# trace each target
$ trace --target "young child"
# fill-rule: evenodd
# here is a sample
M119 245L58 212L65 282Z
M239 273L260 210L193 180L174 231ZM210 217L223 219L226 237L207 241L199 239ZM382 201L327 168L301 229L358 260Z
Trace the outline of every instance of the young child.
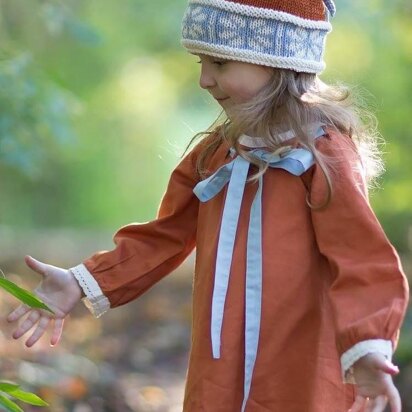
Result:
M306 412L383 411L389 401L392 412L401 412L400 397L391 377L400 371L391 362L408 302L408 285L397 254L385 235L368 202L366 180L379 165L373 133L359 120L357 107L351 103L346 89L326 85L316 76L324 69L323 56L326 35L332 30L328 18L336 12L332 0L190 0L183 22L183 46L201 59L200 85L219 102L228 118L222 123L213 125L202 140L183 159L173 172L156 219L150 222L124 226L114 236L115 250L97 253L69 271L46 264L27 256L26 264L44 277L35 291L56 313L53 318L46 312L20 306L8 316L10 322L26 316L12 336L17 339L30 330L35 330L25 344L32 346L44 333L53 319L51 344L59 342L65 317L82 298L96 316L136 298L173 270L197 247L196 264L193 286L192 341L183 408L184 412Z

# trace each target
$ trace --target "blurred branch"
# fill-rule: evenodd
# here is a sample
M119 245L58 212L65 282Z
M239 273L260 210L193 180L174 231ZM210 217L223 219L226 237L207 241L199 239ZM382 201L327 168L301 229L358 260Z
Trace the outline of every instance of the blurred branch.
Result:
M77 18L68 6L61 1L49 0L28 3L17 0L11 2L0 0L0 34L2 41L0 48L0 163L11 165L32 178L38 176L42 161L46 159L50 151L50 143L64 144L74 140L72 121L73 115L79 112L81 106L79 101L74 95L57 84L40 66L36 58L36 50L27 43L38 36L40 40L58 37L65 35L86 45L96 45L101 41L98 32ZM40 29L33 33L32 27ZM27 14L27 7L32 9Z
M94 46L100 44L101 40L99 33L88 24L85 23L76 17L66 3L57 0L51 1L41 0L42 5L39 12L42 17L49 34L54 36L66 33L74 39L83 43Z
M36 164L45 157L47 147L44 143L56 140L61 143L65 143L74 138L70 123L71 117L80 107L74 96L59 87L48 79L35 64L32 55L28 52L18 52L13 56L3 59L1 57L10 53L2 51L0 55L0 162L13 165L29 175L36 174Z

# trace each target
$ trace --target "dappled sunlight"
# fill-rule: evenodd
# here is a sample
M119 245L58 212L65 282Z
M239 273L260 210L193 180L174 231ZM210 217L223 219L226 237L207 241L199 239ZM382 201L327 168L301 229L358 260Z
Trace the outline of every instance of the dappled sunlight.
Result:
M26 253L54 265L68 268L77 264L97 250L108 250L114 247L112 236L119 227L131 222L143 222L154 218L170 174L193 135L209 126L221 111L219 104L204 90L199 89L199 60L181 48L178 42L184 2L147 0L82 2L78 0L33 2L28 8L25 0L0 2L0 107L0 268L8 279L27 289L33 289L40 277L28 269L23 260ZM42 397L52 405L43 412L181 412L191 339L193 260L192 255L185 264L138 299L95 319L80 303L67 320L61 343L52 349L49 344L50 333L30 349L23 345L29 334L17 341L11 336L15 326L6 322L6 315L19 304L14 297L0 290L0 380L10 379ZM371 203L389 238L398 250L408 278L412 282L412 171L411 167L412 135L410 122L412 110L412 8L409 0L390 2L384 0L336 1L338 9L326 47L327 70L320 77L332 83L339 81L365 90L368 103L376 113L382 134L388 143L383 148L387 171L379 181L379 187L371 191ZM405 412L412 410L412 311L407 316L395 359L401 370L395 381L405 402ZM25 406L25 412L39 412L39 408Z
M113 94L115 98L114 104L117 106L124 116L136 117L136 122L152 122L159 118L159 114L165 112L175 110L177 99L177 90L175 84L172 79L167 76L162 65L155 58L148 56L134 59L126 64L119 72L119 76L112 87L119 87Z
M412 63L412 30L411 17L407 15L405 16L397 16L390 21L390 29L399 46L407 59Z
M382 210L384 205L390 204L392 213L396 213L407 212L411 210L412 200L411 182L409 179L403 178L392 184L391 186L383 188L379 201L382 202Z
M358 23L345 21L341 25L337 24L327 41L326 57L327 73L330 73L334 79L341 79L345 78L349 79L349 83L353 82L353 78L367 72L374 63L375 48L373 46L373 40L370 36Z

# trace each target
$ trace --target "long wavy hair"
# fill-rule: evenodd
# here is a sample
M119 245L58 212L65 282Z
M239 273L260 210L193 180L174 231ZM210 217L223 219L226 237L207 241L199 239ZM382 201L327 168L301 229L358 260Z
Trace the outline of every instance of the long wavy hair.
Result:
M253 129L253 135L265 138L269 150L274 152L285 143L279 138L280 133L290 130L295 134L297 143L311 151L316 162L322 170L326 180L328 191L324 203L314 206L307 197L307 204L314 209L324 208L329 204L333 190L332 178L334 169L334 160L321 154L315 147L315 142L305 124L321 123L327 127L349 136L356 147L361 159L369 188L384 169L380 149L381 140L377 128L376 117L367 109L364 96L361 92L342 84L327 85L316 74L300 73L285 69L274 69L270 81L251 99L244 103L237 105L230 113L230 119L223 111L207 130L197 133L190 142L186 150L200 137L205 137L213 134L210 144L206 145L197 160L197 171L202 178L207 175L206 162L210 155L214 153L224 140L237 151L237 153L258 167L258 172L251 177L255 179L269 168L267 164L248 154L239 143L240 136Z

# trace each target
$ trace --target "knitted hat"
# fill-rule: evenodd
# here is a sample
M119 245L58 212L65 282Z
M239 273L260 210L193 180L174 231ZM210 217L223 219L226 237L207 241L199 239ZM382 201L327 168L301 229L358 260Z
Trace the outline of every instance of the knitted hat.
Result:
M267 66L290 69L298 72L319 73L326 67L323 58L326 36L332 29L329 19L329 14L333 16L336 10L332 0L190 0L183 19L182 28L182 44L189 52L197 54L204 54L226 59L247 62Z

